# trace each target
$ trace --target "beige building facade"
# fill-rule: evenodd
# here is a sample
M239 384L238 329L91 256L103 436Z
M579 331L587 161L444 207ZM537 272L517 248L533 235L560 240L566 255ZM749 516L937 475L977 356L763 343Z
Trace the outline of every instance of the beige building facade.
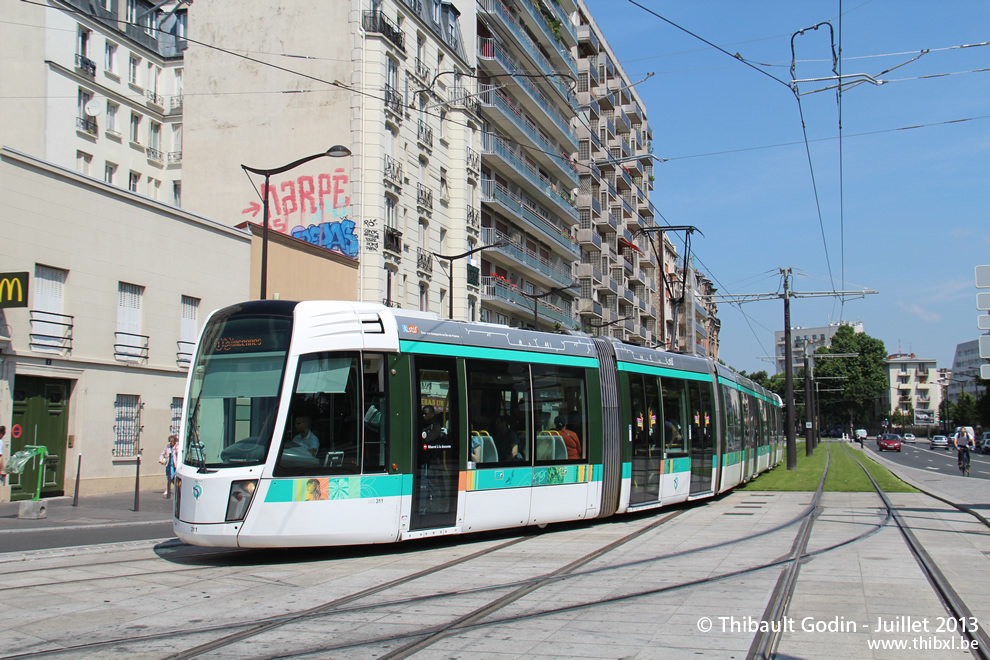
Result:
M887 373L888 388L881 396L881 410L887 415L899 411L903 414L913 413L913 419L909 418L905 424L935 424L939 421L938 414L942 396L942 388L935 360L918 358L913 354L896 354L887 357L885 364Z
M138 455L144 456L140 473L147 483L164 484L164 473L156 460L170 433L177 433L186 376L199 330L212 310L247 299L251 242L250 233L200 217L11 149L0 149L0 206L5 217L18 220L0 223L0 256L6 272L25 273L28 285L20 306L0 308L0 404L12 454L27 444L46 445L50 457L44 465L44 494L72 492L81 454L81 493L116 492L133 488ZM29 496L36 473L10 476L13 497Z

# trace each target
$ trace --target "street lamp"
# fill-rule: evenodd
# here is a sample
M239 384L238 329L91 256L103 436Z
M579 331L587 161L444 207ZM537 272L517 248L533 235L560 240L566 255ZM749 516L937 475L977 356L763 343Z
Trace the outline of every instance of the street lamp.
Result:
M547 297L553 294L577 288L578 285L574 284L566 287L554 287L541 294L532 294L521 291L519 291L520 294L534 301L534 329L538 329L538 310L539 300Z
M623 316L608 322L599 324L589 321L587 323L588 326L597 330L608 327L629 319L631 317Z
M337 158L351 155L351 150L341 145L335 145L323 153L316 154L302 158L282 167L270 169L257 169L241 164L242 169L248 172L265 176L264 193L262 197L263 209L263 230L261 268L260 299L265 300L267 296L267 264L269 217L269 207L268 202L270 177L293 169L303 164L324 156Z
M453 320L453 261L463 258L483 250L503 247L509 244L507 241L500 241L490 245L484 245L473 249L458 255L450 256L444 255L434 252L433 254L439 259L443 259L448 260L449 292L448 290L449 308L449 319Z

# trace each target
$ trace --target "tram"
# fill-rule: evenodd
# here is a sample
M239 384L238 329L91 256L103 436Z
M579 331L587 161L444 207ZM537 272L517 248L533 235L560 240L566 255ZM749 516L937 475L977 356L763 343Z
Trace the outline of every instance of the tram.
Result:
M710 359L628 345L611 338L531 331L492 324L442 320L431 314L345 301L250 301L213 312L204 326L189 373L183 413L173 526L181 541L201 546L278 547L385 543L426 537L604 517L711 496L731 488L780 462L783 452L781 398Z

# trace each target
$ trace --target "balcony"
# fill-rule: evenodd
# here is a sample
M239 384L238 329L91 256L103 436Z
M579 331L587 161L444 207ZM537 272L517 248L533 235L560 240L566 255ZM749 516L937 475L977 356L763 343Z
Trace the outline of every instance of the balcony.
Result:
M433 253L421 247L417 247L417 270L428 274L432 273L433 267Z
M76 129L94 136L97 135L98 129L97 124L95 120L87 117L76 117Z
M170 98L170 113L174 113L182 111L184 99L183 100L183 95L175 95Z
M483 152L500 158L518 174L522 174L525 180L519 183L528 183L534 192L538 192L544 195L569 217L577 220L578 214L576 203L559 190L557 184L545 178L539 171L532 167L514 152L504 140L498 136L489 134L483 134L482 139Z
M426 84L432 83L431 74L431 68L428 66L417 57L415 60L415 75Z
M600 252L602 247L602 241L600 235L594 229L579 229L577 232L578 243L584 247L589 249L596 250Z
M146 90L145 94L148 102L162 108L166 107L165 106L164 96L158 94L152 90Z
M401 185L403 170L401 162L386 154L384 157L384 177L396 185Z
M554 48L554 53L566 67L569 73L576 78L576 64L567 47L554 35L543 14L530 2L518 2L530 15ZM576 42L576 35L574 35L573 28L569 26L569 18L565 17L561 20L560 18L561 25L567 25Z
M579 256L579 250L570 237L563 232L547 219L542 217L523 202L523 200L495 181L490 179L482 179L482 201L493 203L498 203L511 212L516 214L529 222L532 227L551 239L575 258Z
M490 275L481 277L481 284L482 298L488 300L498 300L507 302L520 313L532 316L534 309L533 301L520 292L517 287L500 277ZM566 313L563 309L544 300L537 300L537 307L539 314L560 323L564 326L569 328L575 325L574 319Z
M433 206L433 201L432 190L428 188L422 183L417 183L417 205L425 209L432 210Z
M384 230L384 249L397 255L401 255L402 249L402 233L394 228L386 226Z
M406 4L410 7L414 14L421 15L422 11L422 0L404 0Z
M149 147L145 147L146 155L148 159L160 163L164 161L163 154L160 150Z
M195 343L187 341L180 341L175 342L177 343L176 362L177 367L181 369L188 369L195 349Z
M124 332L114 332L114 356L116 360L127 362L135 362L146 361L149 356L149 336Z
M600 41L590 25L585 24L577 27L576 33L579 44L586 44L590 46L591 51L597 53L600 49Z
M168 153L168 164L177 164L182 162L182 151L174 151Z
M397 114L401 121L402 107L402 98L400 94L389 85L386 83L384 96L385 108Z
M363 26L366 32L380 34L400 50L404 53L404 35L397 25L380 11L363 11Z
M476 174L480 173L480 165L481 161L479 153L470 147L466 147L466 166L468 171Z
M537 253L526 248L522 244L513 241L511 237L501 233L492 228L482 228L482 243L488 245L492 245L501 242L502 246L495 248L500 252L513 258L522 265L527 267L533 272L541 274L557 285L567 286L573 283L572 273L570 267L566 266L562 268L555 265L549 260L542 257Z
M431 127L423 120L419 120L418 125L417 138L420 143L428 148L432 148L433 142L433 132Z
M87 74L91 77L95 77L96 73L96 63L85 56L80 54L75 54L75 66Z
M624 111L619 106L615 111L615 124L617 132L621 134L624 133L629 133L631 129L631 124Z
M32 351L62 355L71 355L73 337L74 317L63 314L30 309L30 322L29 345Z
M466 220L468 228L476 231L480 231L480 210L472 206L467 206L466 211Z

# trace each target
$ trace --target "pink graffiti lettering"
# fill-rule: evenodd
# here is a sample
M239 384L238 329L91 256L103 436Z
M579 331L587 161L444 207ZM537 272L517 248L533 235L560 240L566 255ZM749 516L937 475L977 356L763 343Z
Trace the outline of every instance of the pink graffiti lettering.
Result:
M283 196L283 207L282 212L285 217L281 222L281 226L277 231L288 232L288 220L290 215L298 211L298 207L296 193L296 182L293 180L282 183L281 188Z
M333 180L334 184L333 195L333 205L334 209L349 206L349 196L345 196L343 188L348 182L347 174L343 174L344 168L336 168ZM341 196L344 199L341 201Z
M344 220L351 214L350 198L347 189L350 179L343 168L337 168L333 174L303 175L292 179L272 182L267 190L261 184L261 193L268 196L269 214L269 225L273 230L288 234L302 226L307 226L315 222L322 222L320 218ZM256 201L249 203L242 213L249 213L260 222L259 206Z
M331 177L328 173L319 174L318 181L318 195L320 208L325 211L326 207L325 202L326 197L332 195L332 188Z
M315 190L314 181L312 176L300 176L298 180L299 202L301 214L307 212L305 203L308 199L309 203L309 213L316 213L318 207L314 198L314 194Z

